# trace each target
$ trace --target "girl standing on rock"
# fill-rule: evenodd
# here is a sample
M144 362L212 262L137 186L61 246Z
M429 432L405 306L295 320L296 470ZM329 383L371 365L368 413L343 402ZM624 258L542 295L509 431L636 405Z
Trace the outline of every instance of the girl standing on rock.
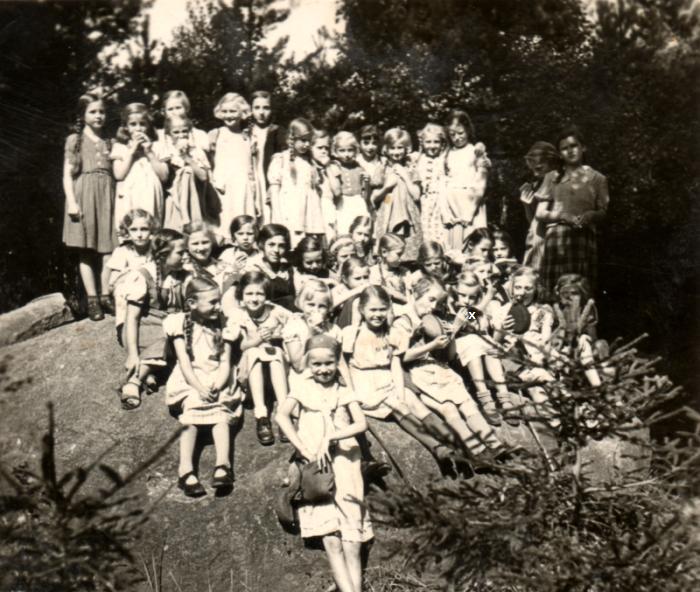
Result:
M335 492L332 500L324 503L311 503L300 505L298 511L301 534L304 539L321 538L339 592L362 592L361 544L374 538L368 510L363 504L364 486L361 470L361 451L355 437L366 430L367 425L356 395L352 390L340 384L338 368L341 348L335 339L324 334L311 337L306 344L307 367L311 376L303 381L303 387L295 388L280 406L277 415L277 422L295 448L298 456L304 462L316 462L323 468L330 466L334 474ZM292 418L298 414L298 429L293 425Z
M104 265L117 242L114 221L115 183L109 160L111 141L104 138L104 126L106 119L106 103L94 94L85 94L79 98L79 113L77 133L72 134L66 139L63 175L63 187L66 198L63 231L63 241L66 246L78 249L80 277L87 295L89 318L94 321L103 319L104 315L98 295L98 278L100 278L102 301L109 305L109 280L110 270Z

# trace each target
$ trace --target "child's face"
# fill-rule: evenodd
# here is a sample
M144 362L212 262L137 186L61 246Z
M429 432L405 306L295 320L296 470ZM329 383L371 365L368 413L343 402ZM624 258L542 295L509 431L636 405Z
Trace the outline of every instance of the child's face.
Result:
M369 227L360 225L353 230L352 234L352 238L356 245L362 246L363 248L368 246L370 242L371 238L371 232Z
M360 151L364 157L368 160L373 160L377 156L379 148L378 142L376 138L371 136L367 136L360 139Z
M387 148L387 154L389 158L392 162L398 163L403 161L407 155L407 148L399 143L397 143Z
M422 143L424 151L428 156L433 157L438 156L442 147L442 144L439 138L432 136L428 136L423 139Z
M494 283L498 279L499 275L497 268L493 264L488 261L484 261L484 262L474 267L473 270L476 275L483 286L487 286Z
M527 306L533 302L535 294L535 284L532 277L521 276L514 279L512 289L514 301L521 303Z
M299 303L302 314L307 322L315 326L321 321L325 321L328 317L330 311L328 300L319 293L315 293L302 302Z
M434 313L442 304L445 299L446 295L445 291L438 286L434 286L421 296L415 300L415 310L419 317Z
M467 130L464 125L456 122L453 122L447 129L450 140L452 144L455 148L461 148L467 145L469 139Z
M183 117L187 115L187 111L183 102L181 98L174 97L167 100L164 106L165 117L179 116Z
M175 126L170 129L169 134L175 141L183 140L187 141L189 139L190 129L187 125L178 125L180 126Z
M344 282L348 288L353 289L369 286L369 275L370 277L369 267L365 266L359 266L354 268L348 276L344 278Z
M212 252L213 246L211 239L206 232L193 232L189 237L188 244L188 251L191 257L200 263L206 263L209 259Z
M487 261L489 260L490 255L493 245L491 240L484 238L478 243L469 247L468 247L467 251L470 256L476 259Z
M104 104L102 101L93 101L87 105L84 115L84 121L86 126L96 130L102 129L104 125L106 117L106 112Z
M388 267L396 267L400 264L402 256L404 252L404 246L397 246L386 249L383 249L381 254L383 259L385 263Z
M151 237L152 231L147 219L142 217L138 217L133 219L127 230L128 230L129 239L137 249L146 247L149 243Z
M471 285L463 283L458 283L455 290L454 299L455 308L459 309L470 306L474 306L478 304L483 290L479 284Z
M530 170L536 178L542 178L545 174L551 170L551 166L548 160L543 158L534 158L527 161L527 165Z
M494 260L502 259L506 259L510 257L510 250L508 246L504 241L500 240L495 240L493 245L492 252Z
M426 272L433 275L438 276L442 273L443 269L443 260L441 257L438 256L429 258L423 263L423 267Z
M147 126L144 114L135 113L128 116L126 127L130 137L133 138L139 135L145 134L147 130Z
M309 131L293 138L292 144L292 148L295 154L305 156L310 152L312 141L312 133L310 129Z
M346 245L339 249L336 256L336 261L339 269L345 261L355 254L354 245Z
M266 301L266 295L262 284L250 284L241 292L241 302L244 308L251 313L256 313L261 311Z
M233 238L237 246L247 252L251 252L254 246L255 234L254 228L252 223L242 225L233 235Z
M325 166L330 161L330 139L327 137L322 137L315 140L311 149L311 154L314 161L321 165Z
M582 299L583 295L582 291L578 286L574 285L567 285L562 288L559 292L559 301L562 306L567 307L575 303L576 302L580 303Z
M229 102L223 104L219 109L219 117L227 127L232 127L238 124L242 118L241 112L236 102L229 101Z
M208 291L196 294L194 298L189 298L188 303L191 311L201 318L211 320L215 319L219 316L221 309L221 297L218 289L213 289Z
M171 242L172 249L165 261L165 266L174 270L178 270L182 268L183 258L186 250L184 238Z
M284 237L280 235L275 235L263 243L263 256L270 264L280 264L287 253L287 242Z
M389 310L387 304L378 298L372 296L361 310L362 317L370 328L375 329L380 329L386 327Z
M302 265L303 271L315 274L323 270L323 252L319 250L320 251L314 251L304 252L302 255Z
M585 147L580 143L578 139L573 136L569 136L561 141L559 144L559 148L560 154L566 165L577 165L581 164L585 150Z
M271 114L271 101L267 98L259 97L253 100L251 108L254 122L260 126L265 126L270 122Z
M344 143L346 144L341 144L336 147L336 155L339 161L343 164L350 164L355 160L356 156L356 149L354 145L349 143Z
M338 361L334 352L329 349L316 348L308 352L307 357L307 365L314 380L321 384L329 384L333 382L336 376L338 368Z

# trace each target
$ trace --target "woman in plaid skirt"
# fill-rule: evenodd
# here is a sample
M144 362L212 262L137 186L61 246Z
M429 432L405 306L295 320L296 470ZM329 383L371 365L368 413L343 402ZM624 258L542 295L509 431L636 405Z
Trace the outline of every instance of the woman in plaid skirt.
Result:
M541 201L535 216L547 224L542 262L539 270L547 300L553 300L555 284L562 274L576 273L586 277L594 290L596 283L597 247L596 225L605 217L609 199L606 177L583 163L583 157L586 149L580 131L572 126L561 132L556 144L562 159L563 169L559 171L552 186L551 201Z

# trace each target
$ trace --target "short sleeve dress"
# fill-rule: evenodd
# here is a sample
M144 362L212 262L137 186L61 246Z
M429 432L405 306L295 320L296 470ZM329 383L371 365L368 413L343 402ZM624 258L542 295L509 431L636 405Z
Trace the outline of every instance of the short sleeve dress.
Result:
M159 225L163 225L164 213L164 193L161 181L155 172L148 158L140 150L133 158L131 167L125 178L117 183L115 209L115 218L114 223L118 227L126 214L132 209L142 209L153 215ZM124 160L128 159L129 148L124 144L115 142L110 155L111 160ZM160 142L155 142L152 147L157 158L161 159L165 158L164 147Z
M298 515L302 538L310 538L339 533L343 541L361 543L373 539L373 532L368 508L363 505L364 487L361 469L361 451L355 438L347 438L339 441L333 455L332 464L336 487L335 500L324 504L308 504L299 506ZM304 445L313 455L317 452L326 433L348 426L352 421L347 405L358 400L354 392L336 382L328 386L319 384L309 378L305 380L300 388L291 391L289 397L299 403L298 434Z
M114 221L115 197L115 183L109 158L110 142L103 139L94 140L83 132L80 143L80 154L76 154L78 135L74 133L67 138L65 146L65 157L72 169L74 195L81 212L80 218L74 221L68 214L67 207L65 212L62 239L66 246L95 251L101 254L111 253L117 244L116 227Z
M446 249L448 245L447 240L448 235L446 227L443 221L447 206L445 198L446 185L445 170L445 155L439 155L435 157L431 157L426 154L422 153L418 156L416 163L416 169L421 182L421 225L424 241L436 241Z
M118 282L122 274L128 271L137 269L152 261L151 253L140 254L129 244L125 244L116 248L112 253L105 266L113 272L117 272L114 280L110 279L112 286Z
M166 390L166 402L169 407L178 406L181 411L178 418L183 425L213 425L223 423L233 424L242 416L242 397L234 378L234 373L230 373L229 383L219 393L218 399L213 402L204 401L196 390L187 382L178 363L167 381ZM232 323L227 323L219 335L209 327L193 322L191 328L191 363L194 374L204 387L212 387L220 367L220 349L218 341L236 342L240 335L239 327ZM178 337L185 338L186 313L175 313L167 316L163 322L163 331L170 341Z
M190 165L186 163L182 156L172 146L168 155L170 169L173 175L165 203L165 207L163 227L181 231L186 224L201 222L204 218L205 205L204 200L208 181L202 181L196 177ZM209 160L205 152L200 147L190 147L188 155L195 164L206 171L210 170Z
M337 165L340 173L341 194L336 203L336 226L338 234L344 234L349 233L350 226L356 217L369 215L366 201L362 194L362 176L366 174L363 168L356 162L349 166L341 165Z

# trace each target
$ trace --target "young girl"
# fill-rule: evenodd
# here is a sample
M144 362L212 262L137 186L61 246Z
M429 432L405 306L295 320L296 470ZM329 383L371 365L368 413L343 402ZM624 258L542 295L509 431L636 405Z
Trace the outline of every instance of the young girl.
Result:
M216 239L213 229L203 222L187 224L184 229L188 258L185 268L194 277L205 277L216 282L223 295L233 284L233 270L214 257L213 252L216 243Z
M407 131L399 128L391 128L384 136L384 154L387 158L384 186L373 193L372 198L378 208L375 224L376 239L380 240L386 233L392 233L402 237L405 243L403 256L407 260L415 260L419 246L422 242L422 235L418 205L420 198L420 183L415 169L410 165L411 139Z
M309 338L314 335L325 334L340 342L342 338L341 329L330 321L330 314L332 306L331 291L325 283L316 279L309 279L298 294L296 304L300 312L293 315L284 327L282 334L286 356L292 366L289 375L290 391L298 390L303 384L305 365L305 346Z
M125 272L139 268L152 260L151 238L158 229L157 223L151 214L143 210L137 209L127 213L120 224L120 234L124 239L123 243L115 249L105 265L110 271L109 285L111 292L118 280Z
M165 121L170 117L190 118L191 105L186 93L180 90L169 90L163 96L163 103L162 114ZM193 127L189 130L188 138L190 144L206 153L209 149L209 143L207 134L204 130ZM171 149L170 142L165 129L157 129L158 140L164 143L167 151Z
M87 297L89 319L96 321L104 318L98 294L98 278L104 303L109 307L109 279L110 271L104 264L117 243L114 218L115 184L109 162L110 142L103 137L106 115L105 102L94 94L84 94L78 101L79 115L76 133L70 135L66 140L63 173L63 187L66 198L62 240L65 246L78 249L79 272Z
M323 241L317 236L307 236L298 244L293 257L296 264L296 270L294 274L295 291L298 295L306 282L310 279L317 279L330 286L336 283L330 277L327 253L323 245Z
M166 156L162 144L155 142L157 136L147 106L141 103L131 103L122 110L120 126L110 156L113 162L114 176L118 182L115 209L115 220L117 225L127 212L134 209L142 209L153 215L157 222L162 225L164 216L164 199L163 184L168 178L168 165L162 160Z
M235 216L243 214L258 218L260 214L258 199L256 195L253 164L251 153L251 140L242 127L250 114L250 107L243 97L235 93L226 93L219 101L214 109L214 116L225 124L209 132L209 141L210 151L213 156L213 184L219 194L221 205L219 234L228 239L231 222Z
M166 402L185 428L180 436L180 456L178 472L178 486L186 496L195 497L206 493L194 469L193 459L197 435L201 427L210 426L215 446L216 462L211 485L216 489L233 487L233 477L230 459L230 427L238 421L242 413L241 395L233 380L231 357L233 344L240 336L240 329L234 324L226 325L221 310L220 292L215 282L205 278L195 278L188 284L185 294L188 311L168 315L163 322L163 329L174 349L177 360L177 364L168 380L166 388Z
M340 283L333 289L333 302L338 315L336 321L339 327L343 328L349 325L356 325L359 320L359 304L358 299L360 295L370 284L370 270L366 262L353 255L342 264L340 272Z
M324 226L318 175L311 159L310 152L313 135L313 128L307 120L298 117L289 124L288 150L274 155L268 173L268 181L270 188L270 205L272 222L286 226L290 232L291 248L295 247L304 236L310 234L323 235L325 231Z
M344 234L350 232L350 227L357 216L369 216L368 203L370 186L369 177L361 165L357 162L358 146L357 140L351 132L341 131L334 136L332 146L332 154L336 161L327 168L336 206L336 230L338 234Z
M476 391L476 398L480 405L484 416L491 425L497 426L501 424L501 418L485 381L484 368L493 382L496 390L496 397L509 424L516 425L520 422L512 412L516 402L515 397L509 393L501 361L493 355L494 348L483 336L488 334L491 329L489 319L480 307L484 296L484 289L475 272L465 271L458 276L450 304L454 317L452 331L455 336L455 349L460 365L468 369Z
M239 365L241 382L246 384L253 400L257 436L261 445L268 446L275 442L265 402L265 390L263 366L267 366L274 393L279 405L285 400L288 390L286 364L282 347L282 331L291 314L283 308L269 302L268 279L261 272L247 272L241 278L237 287L237 296L241 307L231 312L230 319L241 327L242 337L241 349L243 353Z
M351 235L347 234L337 237L330 245L329 252L331 271L331 276L338 284L341 280L340 271L343 263L356 253L355 243Z
M379 241L377 263L370 268L370 283L382 286L390 295L394 303L403 304L407 302L408 291L406 282L409 275L407 268L401 263L406 244L402 238L394 234L389 233L382 236Z
M195 145L190 137L193 131L192 122L185 117L177 115L166 117L165 124L165 133L168 140L168 151L167 159L172 175L172 179L165 204L164 227L181 231L186 224L203 222L204 217L204 198L209 178L210 165L206 153Z
M233 245L226 248L219 254L219 261L229 267L232 274L232 279L235 284L244 272L248 264L248 259L259 254L257 245L258 235L258 228L254 218L247 215L241 215L235 217L231 223L230 229Z
M500 273L496 287L500 290L509 280L511 274L520 265L513 254L513 241L509 233L499 228L495 227L491 230L493 245L491 251L491 256Z
M446 192L448 215L443 221L447 227L449 248L462 250L465 238L476 228L482 228L487 225L485 204L483 202L490 162L482 143L473 144L474 128L467 113L460 110L454 110L449 113L446 124L450 145L446 158Z
M464 264L469 265L486 261L491 261L491 256L494 243L493 235L487 227L474 229L465 239L463 244L464 258Z
M449 457L449 450L428 432L434 431L444 441L451 441L451 434L442 421L423 404L414 393L404 387L404 376L400 358L403 346L391 332L389 320L391 308L391 298L381 286L368 286L362 290L359 299L360 322L344 328L342 334L343 353L346 358L355 392L359 395L361 408L367 416L382 419L392 418L407 432L423 444L442 466Z
M408 344L403 359L413 383L421 392L421 398L428 407L440 413L472 454L480 454L489 450L499 450L500 443L469 394L460 376L449 367L441 350L447 350L447 356L453 354L454 344L448 335L443 334L433 338L425 337L422 328L422 318L435 313L442 305L446 297L446 293L441 283L433 278L423 278L415 286L411 303L406 308L406 313L394 320L393 327Z
M556 173L551 172L559 167L560 157L555 147L551 143L538 141L534 144L525 157L527 165L532 175L533 179L520 187L520 199L524 206L529 226L525 242L525 251L522 263L535 269L540 268L544 245L544 238L546 230L545 222L536 218L535 214L540 202L545 202L551 206L551 192Z
M374 226L371 217L367 216L359 216L355 218L350 226L349 231L355 246L355 255L361 259L365 260L370 265L375 264L374 256L372 252L373 248L372 239Z
M320 537L329 559L334 579L339 592L362 592L362 578L361 545L373 537L369 513L363 502L364 496L360 449L355 437L366 430L366 421L359 405L357 395L347 387L341 385L338 378L339 346L335 340L325 335L317 335L308 340L306 347L307 364L311 377L304 381L303 388L293 391L278 410L277 421L303 461L318 462L321 467L332 466L336 489L333 502L301 505L298 510L301 534L305 539ZM298 413L299 417L297 430L291 420Z
M325 130L315 129L313 135L313 141L311 149L312 162L316 169L316 173L318 177L318 186L321 196L321 207L324 224L324 228L327 244L335 240L337 233L336 206L335 208L334 197L329 178L327 168L330 162L330 134Z
M582 135L576 127L570 127L560 133L557 144L563 163L563 169L557 176L552 187L552 204L550 209L545 201L539 204L536 214L537 219L544 221L547 225L541 271L545 297L549 301L553 300L555 285L560 276L569 273L577 273L586 278L595 292L597 273L597 225L604 220L609 202L607 178L582 162L586 150Z
M122 277L115 287L115 318L118 341L125 346L127 357L125 364L128 380L120 389L121 406L126 410L136 409L141 404L141 391L143 384L156 368L166 366L165 344L162 328L162 322L168 312L178 312L183 310L183 284L185 275L182 270L182 262L185 251L185 237L175 230L165 229L157 232L152 239L152 261Z
M373 194L384 185L384 163L381 157L380 145L381 133L378 127L374 125L365 125L360 129L358 134L359 140L359 153L357 156L357 161L363 168L369 177L371 190Z
M428 123L419 133L420 143L420 152L416 161L416 168L421 184L421 226L424 240L437 242L445 248L448 244L448 234L443 219L449 215L445 193L445 150L447 143L446 132L442 126L436 124Z
M278 224L267 224L260 229L258 242L259 246L259 254L249 257L244 271L256 271L263 274L268 279L268 297L271 302L284 307L290 310L294 310L295 291L294 271L289 262L289 232L285 227Z
M443 249L441 245L434 241L427 241L420 246L418 253L417 261L419 268L407 277L407 287L409 291L422 277L432 277L447 285L453 282L450 267L445 257Z

